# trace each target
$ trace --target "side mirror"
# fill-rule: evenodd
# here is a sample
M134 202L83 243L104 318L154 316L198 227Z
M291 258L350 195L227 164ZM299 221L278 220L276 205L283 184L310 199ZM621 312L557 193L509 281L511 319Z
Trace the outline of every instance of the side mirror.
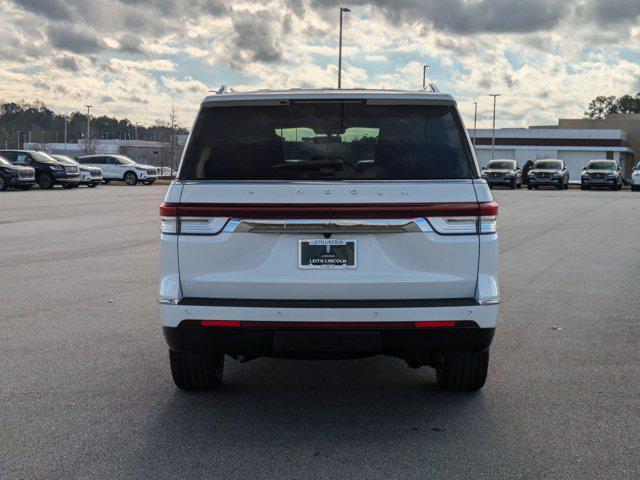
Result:
M485 170L486 168L486 166L482 166L481 169L481 170Z

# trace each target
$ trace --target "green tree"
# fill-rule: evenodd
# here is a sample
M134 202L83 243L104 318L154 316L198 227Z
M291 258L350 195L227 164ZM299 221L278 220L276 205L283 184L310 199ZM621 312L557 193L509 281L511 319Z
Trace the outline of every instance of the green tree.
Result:
M605 117L605 115L618 112L617 98L614 96L598 96L590 102L585 112L585 116L592 119L601 119Z
M640 92L634 96L630 95L625 95L618 98L614 96L598 96L590 102L585 113L585 117L593 119L600 119L605 118L606 115L620 113L640 113Z

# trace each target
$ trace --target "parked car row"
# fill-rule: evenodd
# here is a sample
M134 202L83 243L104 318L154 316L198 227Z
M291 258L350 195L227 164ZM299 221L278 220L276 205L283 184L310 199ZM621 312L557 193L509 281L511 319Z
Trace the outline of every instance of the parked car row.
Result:
M112 181L122 181L129 185L136 185L139 181L149 186L158 179L159 169L153 166L140 164L123 155L87 155L74 158L67 155L49 154L43 151L25 150L0 150L0 190L5 190L10 187L27 190L37 183L41 189L52 189L56 184L68 189L84 185L92 188L102 183L108 183Z
M501 160L491 160L482 170L482 178L486 180L490 188L501 185L509 187L513 189L522 187L523 183L527 183L528 190L537 189L541 186L551 186L561 190L568 189L570 177L569 171L563 161L559 159L545 159L536 161L528 172L524 173L521 168L515 160ZM583 169L581 176L581 190L588 190L594 187L606 187L612 190L620 190L625 181L623 177L622 170L615 160L591 160ZM633 170L631 185L633 191L640 191L640 164Z

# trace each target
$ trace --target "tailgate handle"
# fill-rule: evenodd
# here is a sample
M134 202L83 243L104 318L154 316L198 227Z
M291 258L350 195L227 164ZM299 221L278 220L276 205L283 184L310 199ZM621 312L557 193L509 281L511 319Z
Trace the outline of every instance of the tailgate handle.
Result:
M228 232L275 233L392 233L415 232L432 232L433 230L429 223L423 218L401 219L284 219L280 220L250 219L243 219L231 218L227 223L223 231Z

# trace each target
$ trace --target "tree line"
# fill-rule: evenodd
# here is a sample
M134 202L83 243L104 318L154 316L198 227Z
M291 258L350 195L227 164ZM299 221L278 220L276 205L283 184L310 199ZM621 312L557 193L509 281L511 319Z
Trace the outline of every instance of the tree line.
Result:
M75 143L86 136L87 126L87 116L86 112L77 111L67 115L57 113L48 108L43 102L37 100L32 103L21 101L0 104L0 148L22 148L25 142L43 143L64 142L65 121L66 125L68 143ZM132 140L136 138L140 140L173 142L175 135L188 133L188 130L178 124L174 107L168 115L169 121L156 120L152 126L136 125L127 119L120 119L104 115L98 116L90 116L90 130L92 139L115 139Z
M612 96L598 96L590 102L585 113L585 117L593 119L602 119L608 114L631 113L640 113L640 92L635 95L624 95L620 97Z

